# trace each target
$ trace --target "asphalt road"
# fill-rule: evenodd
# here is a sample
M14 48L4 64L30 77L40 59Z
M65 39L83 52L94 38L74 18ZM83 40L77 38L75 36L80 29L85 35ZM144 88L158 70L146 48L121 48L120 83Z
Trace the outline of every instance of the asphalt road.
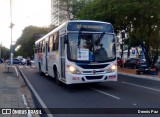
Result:
M118 75L118 82L111 82L91 84L85 84L71 85L69 86L64 84L60 86L57 86L54 79L50 77L42 76L38 73L35 68L25 67L20 67L20 69L28 80L40 98L43 103L49 108L59 109L58 111L63 112L60 114L55 114L52 116L57 117L112 117L160 117L160 82L151 80L130 77L122 75ZM105 108L108 108L109 111L108 114L104 114ZM151 111L155 113L158 111L158 114L147 114ZM144 114L138 114L138 112ZM137 114L131 114L136 112ZM69 112L69 114L65 113ZM76 114L76 112L80 114Z

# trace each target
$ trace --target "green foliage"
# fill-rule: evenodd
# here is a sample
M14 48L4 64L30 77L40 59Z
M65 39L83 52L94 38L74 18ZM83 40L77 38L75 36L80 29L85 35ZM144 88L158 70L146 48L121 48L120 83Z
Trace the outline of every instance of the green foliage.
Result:
M109 0L92 0L90 1L89 1L82 7L80 11L75 14L78 19L87 19L104 21L112 23L115 29L122 30L127 30L128 34L129 34L129 38L131 41L131 46L135 46L139 45L139 42L145 42L145 45L148 50L156 50L160 49L160 42L159 37L160 39L159 31L160 31L158 27L160 27L160 4L159 0ZM157 42L155 43L153 45L153 42Z
M1 58L7 59L10 58L10 50L9 49L2 46L1 49Z
M82 9L80 8L84 8L82 7L89 1L93 1L91 0L59 0L59 8L62 12L66 12L68 13L64 16L60 16L60 19L65 19L67 16L67 19L77 19L76 15L74 15Z
M25 28L22 33L21 37L17 40L16 45L16 46L21 45L21 48L14 54L18 55L22 55L24 57L30 56L28 57L33 57L34 49L33 51L34 45L36 40L40 38L42 36L46 34L50 31L52 27L49 28L45 27L43 27L29 26Z
M131 46L138 46L140 41L145 43L145 45L149 51L150 53L150 50L154 50L158 51L160 48L160 4L159 0L60 0L60 8L67 12L70 18L73 17L73 19L77 19L96 20L103 21L112 23L115 29L121 30L125 30L128 32ZM50 31L55 28L55 26L51 26L48 28L42 28L33 26L29 26L24 29L22 34L21 36L17 41L16 45L22 45L21 49L16 53L25 57L28 56L32 56L33 54L33 46L35 42L38 38L34 35L44 34L48 33Z

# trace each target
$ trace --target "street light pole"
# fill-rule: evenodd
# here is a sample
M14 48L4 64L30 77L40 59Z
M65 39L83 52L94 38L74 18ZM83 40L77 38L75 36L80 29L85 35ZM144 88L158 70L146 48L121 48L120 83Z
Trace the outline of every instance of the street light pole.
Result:
M59 7L60 2L59 4L60 1L58 0L58 27L60 23L60 7L59 9L60 5Z
M2 42L0 42L0 59L2 56Z
M10 0L10 17L11 23L10 21L11 34L11 42L10 51L11 65L13 64L13 53L12 40L12 29L14 25L12 22L12 0Z

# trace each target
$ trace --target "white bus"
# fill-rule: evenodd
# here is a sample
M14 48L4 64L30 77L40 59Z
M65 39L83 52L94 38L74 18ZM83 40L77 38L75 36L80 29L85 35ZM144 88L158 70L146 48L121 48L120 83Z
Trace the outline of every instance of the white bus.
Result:
M36 68L38 69L40 73L48 75L56 79L56 83L58 84L62 82L66 84L87 83L96 82L117 81L117 69L115 41L115 37L113 28L111 24L106 22L95 21L89 20L74 20L72 21L68 21L66 22L49 33L35 42L35 53L34 55Z

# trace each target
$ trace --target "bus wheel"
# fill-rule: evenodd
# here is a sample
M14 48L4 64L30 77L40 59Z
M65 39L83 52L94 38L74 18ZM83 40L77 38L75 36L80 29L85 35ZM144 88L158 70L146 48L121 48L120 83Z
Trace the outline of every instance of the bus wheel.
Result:
M57 69L54 70L54 71L56 83L59 87L60 83L60 82Z

